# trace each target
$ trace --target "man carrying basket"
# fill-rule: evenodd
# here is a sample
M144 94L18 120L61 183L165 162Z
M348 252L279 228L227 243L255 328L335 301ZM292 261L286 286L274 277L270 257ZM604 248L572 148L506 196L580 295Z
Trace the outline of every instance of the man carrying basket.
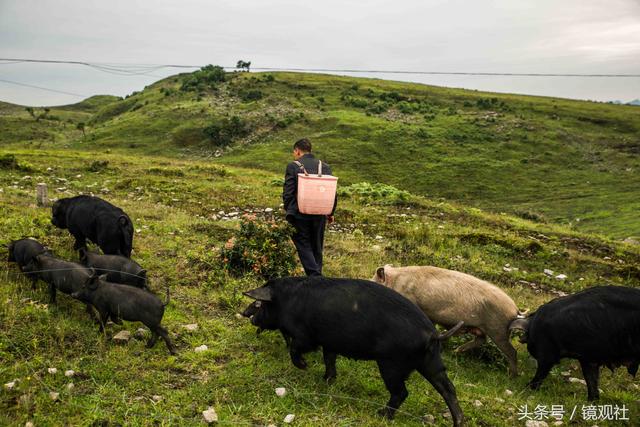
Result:
M312 149L311 143L308 139L304 138L294 143L293 150L294 161L287 165L283 190L283 201L287 220L296 230L292 238L305 271L308 276L322 275L324 232L327 220L332 224L337 203L337 196L336 192L337 178L333 176L330 166L319 160L311 153Z

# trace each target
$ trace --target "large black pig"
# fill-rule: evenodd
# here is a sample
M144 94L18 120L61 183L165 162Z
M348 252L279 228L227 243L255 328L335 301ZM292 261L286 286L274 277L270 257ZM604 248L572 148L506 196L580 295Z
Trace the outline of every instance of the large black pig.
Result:
M27 238L23 238L10 243L8 247L8 261L17 263L19 268L32 282L32 286L35 290L37 280L39 278L38 273L36 273L25 271L25 267L29 264L34 257L41 254L51 255L48 249L35 239Z
M109 282L130 285L145 289L148 289L147 284L147 272L137 263L131 259L120 255L103 255L92 252L85 248L80 248L79 251L80 262L85 266L94 268L98 274L106 274L106 280Z
M133 233L133 225L129 217L123 210L100 198L91 196L82 195L74 197L57 200L52 207L52 224L59 228L68 229L75 239L74 249L85 247L87 238L98 245L105 254L112 254L130 257L132 249Z
M277 330L290 339L289 351L292 363L303 370L307 365L302 355L322 346L326 370L324 378L329 380L336 377L335 361L338 354L354 359L376 360L385 385L392 396L385 407L379 413L391 419L408 394L404 383L413 370L418 370L434 387L444 399L452 415L454 426L462 426L463 414L458 403L454 386L448 378L440 355L441 341L449 336L462 326L461 322L445 334L439 335L431 322L418 307L395 291L370 281L351 279L334 279L323 277L312 277L305 280L298 278L284 278L272 280L265 285L244 294L262 303L257 308L254 304L248 312L255 312L251 318L252 324L262 329Z
M635 377L640 361L640 290L631 288L615 286L596 286L571 295L555 299L543 305L535 312L526 318L514 320L510 326L511 330L518 329L525 330L520 342L527 343L528 352L537 360L537 371L529 384L532 389L538 389L554 365L564 358L571 358L579 360L587 387L589 401L599 398L599 372L601 366L606 366L613 370L616 366L625 365L629 373Z

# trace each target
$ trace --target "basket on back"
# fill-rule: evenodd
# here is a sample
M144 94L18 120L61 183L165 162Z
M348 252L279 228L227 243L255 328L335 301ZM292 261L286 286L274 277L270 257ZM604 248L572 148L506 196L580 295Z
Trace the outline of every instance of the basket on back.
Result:
M319 160L318 170L318 174L309 174L301 163L296 161L295 163L302 169L303 173L298 173L298 182L297 197L298 209L302 214L317 215L330 215L333 210L337 188L337 177L330 175L322 175L322 162Z

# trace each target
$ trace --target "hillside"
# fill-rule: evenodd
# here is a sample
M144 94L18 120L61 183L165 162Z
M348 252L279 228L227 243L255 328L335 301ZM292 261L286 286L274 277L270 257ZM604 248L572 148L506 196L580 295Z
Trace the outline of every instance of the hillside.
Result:
M272 218L265 208L272 208L279 219L280 174L167 155L149 156L133 149L107 153L101 148L53 148L11 148L16 162L3 162L0 171L0 246L25 235L38 238L62 258L75 259L70 234L50 224L50 210L34 206L34 183L47 182L53 199L90 191L113 202L129 213L136 227L133 257L148 269L152 288L160 294L168 286L172 295L163 320L180 352L170 357L162 344L150 350L137 340L118 347L110 338L120 330L135 331L141 324L109 325L104 336L87 317L82 306L61 294L56 305L49 304L45 285L40 284L35 292L13 265L6 265L0 274L0 378L3 384L16 381L13 389L0 389L0 425L24 425L27 420L39 425L194 425L202 422L202 411L213 405L220 417L220 425L280 425L286 414L294 413L296 425L421 425L424 414L432 416L436 426L449 426L444 403L429 384L415 373L408 382L409 396L392 424L374 415L388 396L374 363L339 358L337 382L328 386L322 379L322 357L318 352L308 356L309 368L303 372L292 366L280 335L266 332L258 336L246 320L235 315L250 302L240 293L263 283L253 275L229 276L218 254L239 224L233 212L253 212L260 220ZM502 287L522 310L531 310L559 294L602 283L640 286L640 248L551 224L539 223L404 193L388 188L363 185L345 188L337 214L338 222L327 234L326 275L369 278L379 265L433 264L475 274ZM565 361L554 369L540 391L534 393L525 387L535 370L535 362L515 339L522 373L515 381L507 377L505 360L492 343L473 353L457 354L452 351L469 337L455 337L444 346L444 359L470 426L511 427L518 424L518 407L563 404L567 410L585 405L585 386L570 381L581 378L578 362ZM638 385L621 368L613 374L603 369L601 404L625 404L633 417L640 412ZM568 276L563 281L543 273L546 268ZM288 394L281 399L274 394L275 387L286 387ZM204 343L209 349L203 353L193 351ZM184 325L197 323L197 330L189 332ZM75 377L66 378L63 371L75 370ZM51 399L49 392L59 393L57 402ZM617 424L598 421L601 426Z
M206 70L165 79L123 99L84 103L92 108L73 106L53 108L49 114L60 120L36 120L21 108L0 109L0 142L5 149L24 146L46 148L69 147L76 149L178 156L195 159L210 158L216 163L255 168L279 174L290 155L291 143L301 136L311 137L319 154L331 164L345 186L360 181L383 182L417 194L545 222L561 223L580 231L595 232L619 239L640 236L640 220L636 212L640 209L640 110L635 107L537 97L485 93L371 79L292 73L228 73L225 82L217 82L215 72ZM75 127L79 121L86 122L86 137Z

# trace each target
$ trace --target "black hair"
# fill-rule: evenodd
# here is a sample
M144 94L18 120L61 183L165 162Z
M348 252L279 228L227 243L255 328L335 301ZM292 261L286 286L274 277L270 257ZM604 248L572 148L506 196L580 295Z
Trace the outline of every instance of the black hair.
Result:
M308 153L312 152L312 146L310 141L306 138L302 138L294 143L293 147L294 149L298 149L303 152Z

